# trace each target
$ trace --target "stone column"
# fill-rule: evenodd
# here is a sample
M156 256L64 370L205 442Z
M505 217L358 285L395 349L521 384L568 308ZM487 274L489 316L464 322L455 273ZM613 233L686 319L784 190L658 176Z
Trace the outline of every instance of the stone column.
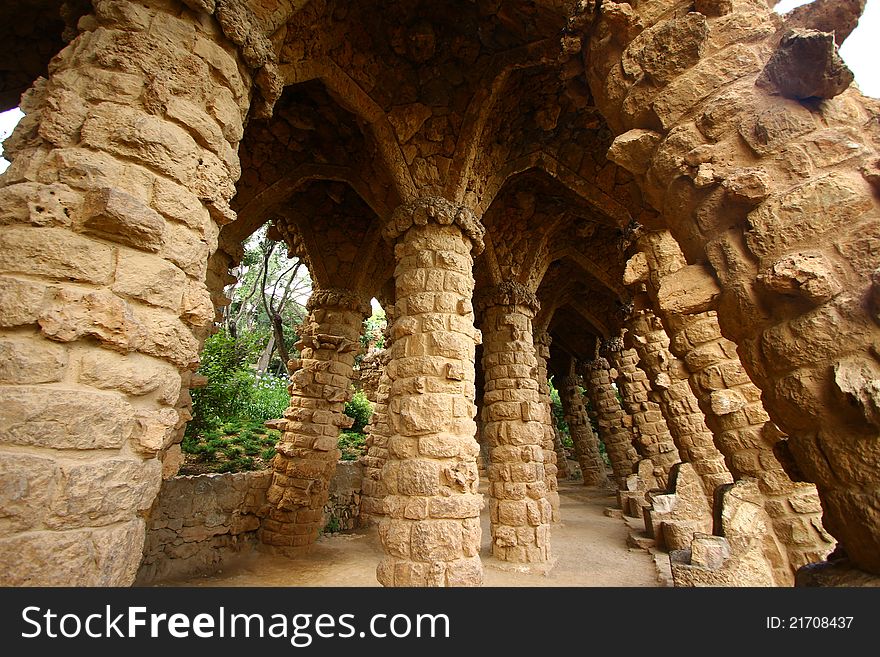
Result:
M632 444L631 424L626 412L622 407L612 380L610 363L606 358L597 355L596 359L586 364L584 376L587 394L592 409L595 414L600 436L605 446L618 487L622 487L627 477L633 473L633 469L639 458Z
M551 428L554 435L553 439L554 449L557 459L557 481L562 478L568 478L570 474L568 467L568 457L564 446L562 442L561 434L557 428L554 426Z
M262 523L260 535L263 543L285 553L295 553L314 543L323 527L323 509L328 499L329 487L340 453L337 446L340 430L351 426L352 419L344 414L344 403L350 399L354 360L364 319L370 312L369 305L349 290L314 290L307 304L309 315L300 327L300 341L296 344L302 358L291 363L290 405L284 414L286 427L276 448L277 453L272 462L273 478L266 497L270 508Z
M578 376L570 375L560 380L559 392L565 415L576 450L582 473L584 485L597 486L604 485L607 480L604 461L598 449L598 440L592 429L586 410L583 396L580 390Z
M626 325L639 358L639 366L644 370L648 377L674 443L682 459L691 464L702 482L710 507L713 503L715 489L722 484L732 483L733 479L725 464L723 456L715 446L712 433L706 425L704 416L690 387L687 367L669 352L669 339L659 319L648 309L632 312Z
M540 402L544 410L545 421L543 425L544 433L542 448L544 453L545 475L549 500L553 509L553 521L558 522L560 518L559 511L558 478L568 476L566 459L559 439L556 434L551 405L548 368L547 363L550 356L550 345L553 338L545 331L538 331L534 337L534 346L536 358L536 377Z
M624 348L617 340L609 350L614 366L617 371L617 384L625 407L632 419L633 427L634 446L641 457L650 460L654 465L654 475L661 488L666 488L669 480L669 471L680 459L662 413L657 403L650 400L651 388L647 376L638 366L638 355L635 350L629 347Z
M391 432L388 415L388 402L390 394L391 382L387 370L390 360L392 340L391 329L394 319L394 306L387 302L384 307L386 316L385 340L385 347L379 358L381 370L376 396L376 402L370 421L367 426L366 453L361 459L364 467L360 513L360 523L364 526L377 523L384 512L384 498L388 491L382 479L382 471L388 458L388 442Z
M381 477L382 470L388 457L387 445L390 432L388 421L388 401L391 381L386 372L389 354L389 344L386 338L386 351L380 356L382 367L376 394L376 402L370 421L365 429L367 434L366 445L366 454L361 458L364 468L360 514L360 521L363 526L376 523L383 514L384 498L387 492Z
M490 452L489 479L490 513L492 532L492 554L500 560L521 563L544 563L550 559L549 527L553 514L548 488L545 467L544 428L547 421L545 408L540 399L535 373L537 369L531 321L540 306L535 295L516 283L506 283L483 292L477 302L477 310L481 313L484 339L482 364L485 379L483 401L484 436Z
M397 209L382 232L395 246L395 319L392 329L391 359L386 369L391 385L388 408L390 431L387 460L381 476L387 490L379 534L386 555L376 570L379 582L386 586L479 586L482 582L482 567L479 557L481 531L479 517L483 501L478 491L474 413L474 351L481 334L474 328L471 298L473 293L472 254L481 252L483 228L470 211L440 198L420 198Z
M764 500L764 508L772 520L773 531L788 557L788 563L773 563L779 584L792 585L794 571L802 565L824 559L833 547L833 541L821 525L822 510L815 486L804 482L795 482L787 475L774 452L774 444L785 438L771 422L762 404L760 392L750 380L737 357L735 345L722 337L714 311L693 315L675 326L671 344L673 351L679 353L692 371L691 383L719 449L723 453L734 479L755 478L758 483L758 489Z
M228 205L240 172L236 151L249 105L252 72L209 14L192 21L177 2L102 2L80 19L78 36L52 60L47 79L40 79L21 99L25 117L3 147L12 164L0 181L0 503L3 512L3 536L0 540L0 585L126 586L132 583L143 553L145 516L158 492L163 475L177 472L169 458L189 416L185 389L198 362L200 344L210 332L215 312L205 281L208 256L216 248L219 226L235 218Z

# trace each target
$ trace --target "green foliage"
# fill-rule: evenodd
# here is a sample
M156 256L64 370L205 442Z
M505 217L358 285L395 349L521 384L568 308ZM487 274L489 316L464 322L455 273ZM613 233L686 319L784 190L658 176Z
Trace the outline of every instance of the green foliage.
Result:
M356 460L366 452L366 437L363 433L347 431L342 431L338 441L338 446L342 454L341 460L352 461Z
M236 472L264 467L275 454L275 445L280 437L280 433L273 430L267 430L259 421L234 419L223 424L221 430L207 431L200 434L187 435L182 442L181 446L184 453L190 455L195 463L199 464L199 470L213 472Z
M570 430L564 418L564 412L558 390L554 387L552 377L548 382L550 390L551 406L551 411L554 423L562 434L562 439L564 445L571 447Z
M353 433L362 433L365 427L369 421L373 411L372 405L365 395L362 391L355 392L351 400L345 404L344 409L345 414L355 421L349 431Z
M289 401L287 376L280 377L267 373L259 378L248 364L254 360L259 350L255 343L245 338L233 339L224 328L206 340L198 372L208 378L206 387L192 390L193 406L193 418L188 427L188 435L218 429L229 436L238 430L231 422L252 420L260 422L281 416Z
M336 516L331 516L327 524L323 529L323 533L332 533L337 532L341 530L341 525L339 520Z
M363 350L367 351L371 348L384 349L384 332L387 322L384 311L380 310L375 312L363 322L363 331L360 337L360 344Z

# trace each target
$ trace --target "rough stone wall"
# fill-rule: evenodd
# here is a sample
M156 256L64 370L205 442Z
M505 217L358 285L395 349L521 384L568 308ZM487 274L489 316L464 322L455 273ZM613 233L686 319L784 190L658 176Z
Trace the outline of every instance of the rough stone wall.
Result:
M325 531L344 531L356 529L361 526L361 505L363 493L364 471L364 466L360 462L338 461L334 475L329 484L328 499L324 507L323 524Z
M234 218L227 205L240 172L236 151L249 101L250 72L212 19L174 2L96 2L95 13L79 20L80 33L52 62L48 79L40 79L21 99L25 118L4 146L12 164L0 182L0 307L2 357L0 417L0 458L4 481L3 532L0 565L4 584L124 585L133 582L143 545L146 513L159 489L164 451L181 438L188 412L185 388L215 312L204 282L208 255L216 248L218 227Z
M765 3L746 0L702 4L702 13L685 0L633 4L603 2L588 45L588 77L598 105L617 137L608 156L635 174L649 202L659 210L690 262L708 262L721 287L717 315L725 335L735 342L740 358L760 391L773 420L788 435L791 452L807 479L816 483L823 503L825 524L858 567L880 573L880 471L872 465L880 461L877 385L880 369L874 349L878 334L876 261L878 157L877 101L864 98L848 84L853 78L836 54L831 33L800 31L785 34L785 24Z
M143 586L159 581L214 573L241 554L250 552L259 543L257 532L266 510L266 493L272 474L268 471L174 477L164 482L149 513L143 558L134 584Z

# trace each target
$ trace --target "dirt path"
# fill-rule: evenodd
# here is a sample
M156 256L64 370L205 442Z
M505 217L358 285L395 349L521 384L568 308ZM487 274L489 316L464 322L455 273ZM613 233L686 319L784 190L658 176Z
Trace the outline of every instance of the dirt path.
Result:
M656 570L651 556L645 552L629 550L625 544L629 529L621 519L605 517L603 510L615 503L612 492L569 482L560 482L562 522L552 527L552 550L557 562L548 574L513 572L499 568L489 555L489 535L488 503L482 513L483 529L484 580L486 586L537 587L572 586L597 587L617 586L632 587L659 587ZM293 559L256 553L243 558L232 567L216 575L165 583L165 586L338 586L378 587L374 571L382 553L375 528L350 533L322 536L307 557Z

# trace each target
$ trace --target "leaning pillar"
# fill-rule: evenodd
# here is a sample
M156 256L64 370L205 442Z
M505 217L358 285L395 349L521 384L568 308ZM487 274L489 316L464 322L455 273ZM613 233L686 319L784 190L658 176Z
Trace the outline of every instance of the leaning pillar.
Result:
M558 478L568 476L567 461L560 441L556 434L552 410L547 362L550 356L550 345L553 338L545 331L537 331L534 336L534 346L536 358L536 377L540 402L543 408L543 425L544 435L542 443L542 448L544 453L545 477L549 499L553 510L553 521L557 523L560 519L558 485Z
M548 487L545 468L544 429L547 420L535 378L536 364L531 322L539 307L535 294L514 283L506 283L489 290L478 299L477 308L481 313L484 339L482 364L485 378L483 401L484 438L488 441L490 457L489 476L490 513L492 533L492 555L501 560L520 563L544 563L550 559L549 528L553 513Z
M471 299L473 291L472 254L483 250L483 227L470 211L440 198L420 198L397 209L382 233L395 246L395 320L391 330L394 341L386 370L391 384L388 408L389 425L388 456L381 476L387 490L379 533L385 556L377 568L377 579L385 586L481 586L482 566L479 557L481 531L479 515L483 502L478 490L477 456L479 448L475 440L474 369L475 345L480 342L480 333L474 327Z
M680 459L662 413L658 405L650 399L651 387L646 375L638 366L638 356L635 350L629 347L625 348L615 339L614 346L608 349L618 374L617 381L624 407L632 417L633 423L634 446L641 457L649 460L654 464L653 473L660 487L665 489L668 483L670 470Z
M712 433L706 425L704 416L690 387L687 368L668 351L669 339L659 319L648 309L632 312L626 324L639 360L639 366L644 370L652 384L654 396L660 407L675 445L682 459L691 464L701 481L708 501L711 507L716 487L733 481L722 455L715 446Z
M580 389L578 377L573 374L560 380L559 391L565 417L571 433L572 440L575 446L583 477L583 485L596 486L604 485L607 481L604 461L598 449L598 438L593 432Z
M291 362L290 404L284 414L285 427L272 462L273 477L266 495L270 508L262 523L260 535L262 543L284 553L297 553L314 543L323 528L323 509L328 499L330 482L335 472L340 453L337 446L340 429L350 427L352 421L344 412L344 405L350 398L354 362L364 318L369 315L370 306L350 290L314 290L307 304L309 314L300 328L300 341L296 344L302 358Z
M628 417L618 398L618 392L613 384L609 361L604 357L599 356L585 365L584 376L587 394L599 428L600 437L605 445L618 487L623 487L626 479L632 472L639 458L632 444L632 434L627 425Z
M764 508L772 520L773 533L789 563L773 563L777 582L784 584L792 583L791 573L800 566L823 559L834 545L822 524L822 511L815 485L792 481L774 452L774 446L783 436L770 421L762 403L760 392L743 369L734 344L722 336L716 313L712 308L719 290L713 276L700 266L687 264L679 247L670 234L665 232L643 234L638 239L638 246L644 260L644 281L656 298L659 312L670 337L670 351L685 362L690 373L690 384L734 479L754 478L764 502Z

